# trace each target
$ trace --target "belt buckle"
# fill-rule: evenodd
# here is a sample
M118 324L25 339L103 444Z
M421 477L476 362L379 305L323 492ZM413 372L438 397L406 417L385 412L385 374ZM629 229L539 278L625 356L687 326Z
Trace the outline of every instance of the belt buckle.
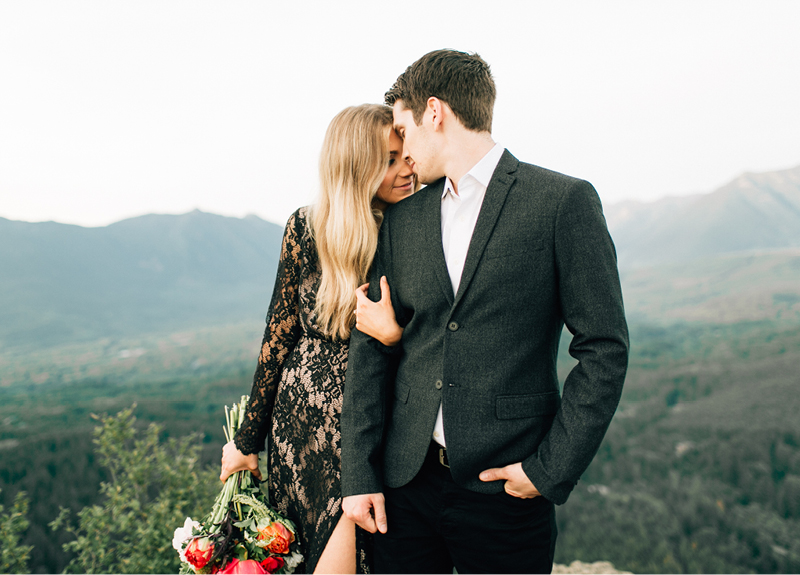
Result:
M443 447L438 447L438 449L439 461L441 465L449 469L450 468L446 452L446 449Z

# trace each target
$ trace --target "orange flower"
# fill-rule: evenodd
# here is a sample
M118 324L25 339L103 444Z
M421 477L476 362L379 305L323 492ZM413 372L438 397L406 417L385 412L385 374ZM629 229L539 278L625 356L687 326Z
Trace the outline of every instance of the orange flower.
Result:
M287 527L278 521L274 521L266 527L260 530L257 539L260 540L270 540L266 548L273 553L284 554L289 553L289 546L294 540L294 534L286 528Z

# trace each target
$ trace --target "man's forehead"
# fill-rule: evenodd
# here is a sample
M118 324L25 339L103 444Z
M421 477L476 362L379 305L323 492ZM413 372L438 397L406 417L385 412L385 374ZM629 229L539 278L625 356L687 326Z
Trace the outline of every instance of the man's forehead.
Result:
M411 111L406 108L400 99L394 103L393 108L393 120L395 129L404 126Z

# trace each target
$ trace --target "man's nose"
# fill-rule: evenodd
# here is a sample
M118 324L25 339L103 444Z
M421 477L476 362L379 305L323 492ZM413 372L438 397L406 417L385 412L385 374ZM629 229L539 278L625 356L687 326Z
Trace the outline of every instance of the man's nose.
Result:
M413 174L414 164L415 166L413 159L409 157L411 156L407 156L403 158L404 160L404 164L401 168L401 172L400 175L405 176L409 176Z
M410 169L412 173L415 163L408 150L405 146L403 152L403 160Z

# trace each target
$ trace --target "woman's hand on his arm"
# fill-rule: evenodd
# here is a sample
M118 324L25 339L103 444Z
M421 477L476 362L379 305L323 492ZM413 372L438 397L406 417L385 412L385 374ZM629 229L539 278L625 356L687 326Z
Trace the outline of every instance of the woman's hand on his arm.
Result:
M361 285L356 291L357 302L356 309L356 327L362 332L374 338L387 346L395 346L400 342L403 332L396 319L390 296L390 290L387 279L384 275L380 280L381 296L380 302L372 302L367 295L368 284Z
M223 446L222 465L220 479L223 483L232 474L239 471L248 470L256 477L260 480L262 479L258 464L258 454L243 455L232 440Z

